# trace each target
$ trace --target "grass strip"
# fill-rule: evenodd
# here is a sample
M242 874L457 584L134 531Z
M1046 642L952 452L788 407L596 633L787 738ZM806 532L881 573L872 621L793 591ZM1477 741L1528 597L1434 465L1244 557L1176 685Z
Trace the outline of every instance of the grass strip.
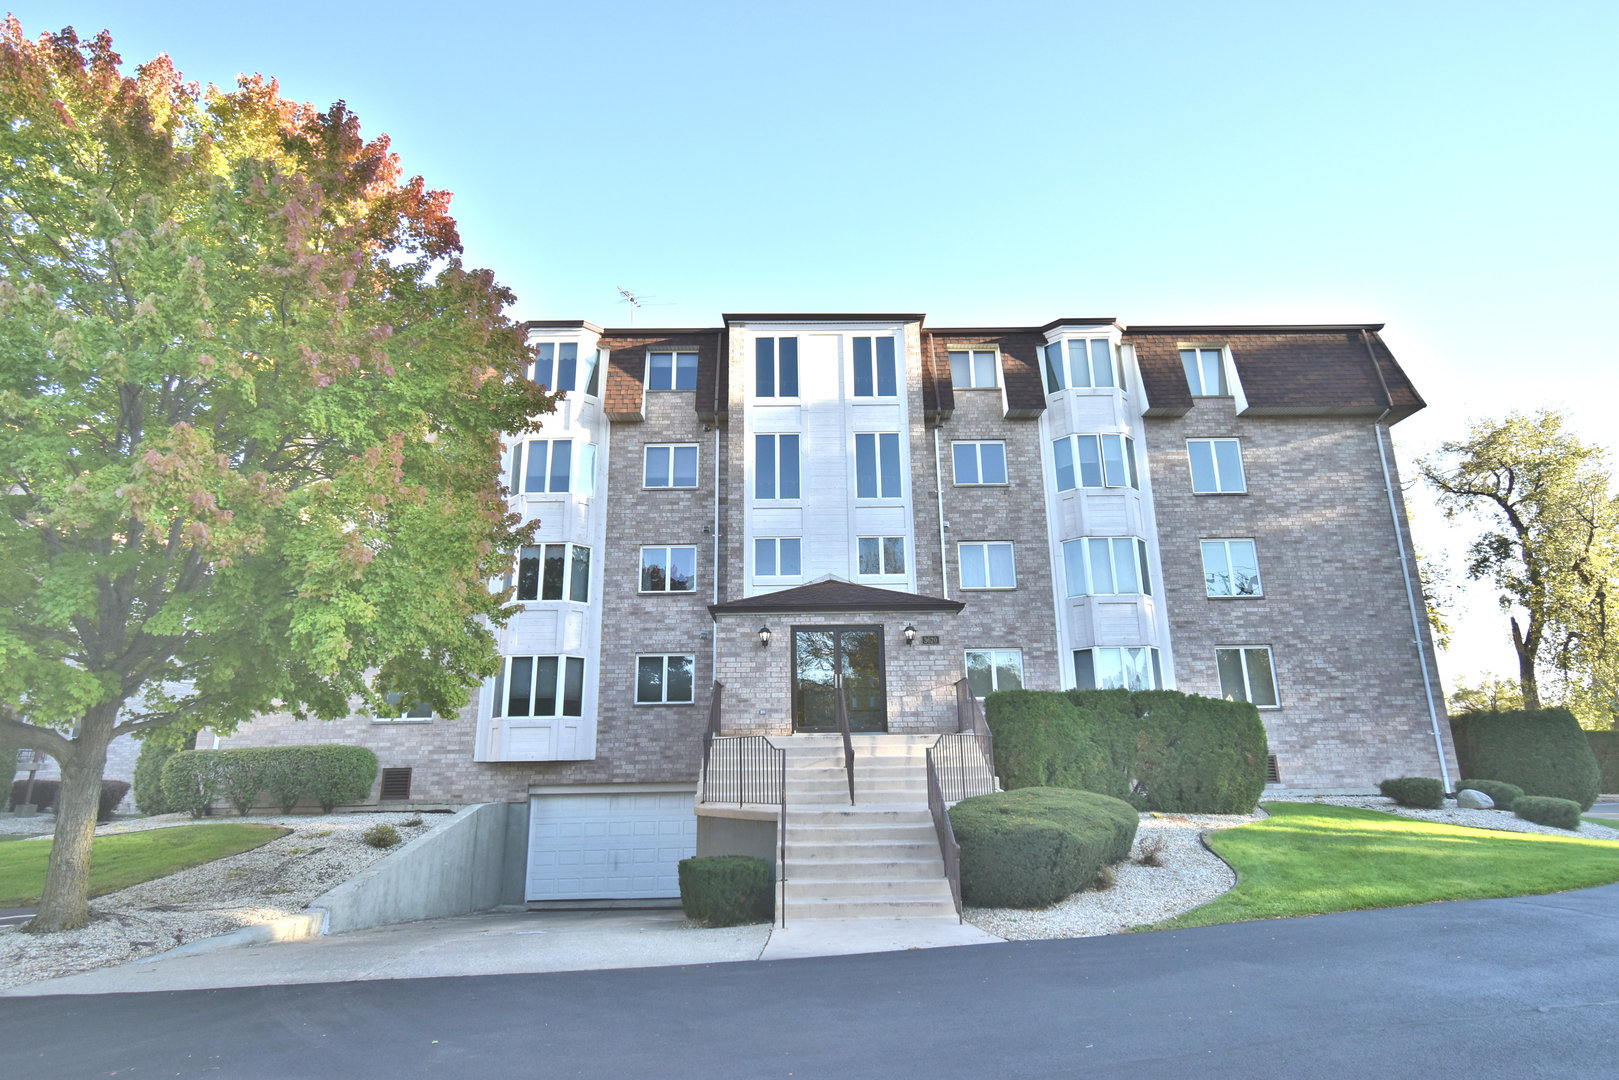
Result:
M288 833L288 829L275 826L240 824L210 824L162 828L122 834L101 835L94 838L91 857L90 896L99 896L261 846ZM36 905L43 888L51 842L9 844L0 849L0 907L20 907Z
M1619 846L1609 840L1468 828L1355 808L1283 802L1265 804L1269 819L1211 834L1208 845L1237 871L1238 885L1211 902L1151 928L1166 929L1453 900L1504 897L1564 891L1619 881Z

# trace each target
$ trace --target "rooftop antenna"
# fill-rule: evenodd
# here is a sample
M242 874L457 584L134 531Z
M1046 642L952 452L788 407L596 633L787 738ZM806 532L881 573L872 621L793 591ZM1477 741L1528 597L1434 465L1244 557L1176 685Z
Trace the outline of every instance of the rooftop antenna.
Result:
M637 296L627 289L621 286L616 286L617 290L623 298L623 302L627 302L630 306L630 326L633 327L636 310L643 304L643 299Z

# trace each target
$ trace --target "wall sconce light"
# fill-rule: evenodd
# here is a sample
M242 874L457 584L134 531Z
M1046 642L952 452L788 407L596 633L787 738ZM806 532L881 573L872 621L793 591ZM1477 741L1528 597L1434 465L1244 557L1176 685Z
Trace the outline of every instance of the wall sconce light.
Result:
M914 645L917 632L913 624L907 624L902 631L904 636L905 642L908 646Z
M706 535L711 533L712 530L710 524L704 524L702 528L702 533Z
M771 632L768 626L762 626L758 632L758 635L761 647L768 647L771 639Z

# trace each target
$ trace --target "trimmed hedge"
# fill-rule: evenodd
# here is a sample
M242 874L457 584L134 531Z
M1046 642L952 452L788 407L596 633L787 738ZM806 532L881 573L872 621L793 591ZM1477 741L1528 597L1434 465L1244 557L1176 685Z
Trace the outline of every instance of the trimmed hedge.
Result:
M1505 781L1521 788L1527 795L1568 798L1587 810L1598 797L1601 775L1587 736L1571 712L1562 708L1474 712L1450 719L1462 775Z
M678 865L679 888L683 911L687 917L715 927L774 921L774 901L772 863L748 856L709 856L683 859Z
M98 800L98 821L109 821L116 808L128 793L131 785L124 781L103 779ZM60 797L60 780L35 779L30 798L41 814L57 810ZM21 805L28 788L27 778L14 781L12 788L12 805Z
M1264 790L1268 749L1264 728L1255 706L1168 691L1023 691L992 692L986 700L986 717L995 739L996 770L1005 788L1058 787L1094 792L1126 800L1138 809L1188 813L1246 813L1252 811Z
M334 744L303 746L179 751L163 765L162 784L165 798L173 810L187 810L199 818L222 797L244 814L258 803L260 792L268 792L273 800L288 813L304 797L319 803L323 812L330 813L335 806L364 801L379 770L377 758L370 749Z
M127 781L103 779L101 783L101 789L98 802L98 821L105 822L111 820L117 807L129 793L132 785Z
M1457 782L1457 790L1470 789L1481 792L1493 801L1497 810L1512 811L1514 801L1524 795L1523 790L1515 785L1503 781L1467 779Z
M149 816L167 813L172 809L163 793L162 784L162 767L176 751L176 747L148 739L142 741L133 776L133 786L136 805L139 812Z
M49 812L56 804L59 792L59 781L55 780L35 779L29 801L42 813ZM24 778L13 782L12 789L12 805L23 805L25 793L28 789L28 781Z
M1442 781L1436 778L1418 777L1388 778L1379 783L1380 793L1402 805L1415 808L1440 809L1444 807L1445 789Z
M1089 884L1102 868L1129 856L1139 822L1138 812L1126 802L1102 794L1065 789L1028 787L964 799L949 810L951 824L961 849L961 884L964 903L986 907L1044 907L1061 900Z
M1575 831L1580 828L1582 807L1576 801L1554 797L1525 795L1518 798L1514 804L1514 812L1516 816L1535 823Z
M1599 788L1602 793L1619 793L1619 730L1604 730L1600 731L1586 731L1586 738L1599 767Z

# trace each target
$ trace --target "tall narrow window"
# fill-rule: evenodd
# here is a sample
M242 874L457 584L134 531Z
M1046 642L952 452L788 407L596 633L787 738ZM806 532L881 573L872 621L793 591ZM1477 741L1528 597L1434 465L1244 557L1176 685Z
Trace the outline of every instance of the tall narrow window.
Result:
M1042 350L1046 379L1047 393L1053 393L1066 389L1066 384L1061 341L1046 344Z
M644 486L648 488L693 488L697 487L698 467L698 448L694 445L649 445L645 447L644 470Z
M963 543L958 545L958 555L960 568L960 581L962 589L1010 589L1016 587L1015 565L1013 543Z
M949 356L952 386L957 389L995 388L998 384L997 375L996 350L972 350L950 351Z
M761 398L773 397L794 398L799 397L797 338L793 337L777 338L756 338L755 376L755 395Z
M1207 595L1211 597L1255 597L1263 595L1254 540L1201 540L1201 550Z
M1218 347L1181 349L1180 356L1192 396L1223 396L1229 393L1223 365L1222 350Z
M647 388L654 391L691 390L696 389L697 365L697 352L650 352L648 356L648 377Z
M900 437L898 433L860 433L855 435L856 463L856 498L900 498L902 469L900 457Z
M604 351L598 348L587 361L586 366L587 370L584 393L591 396L599 396L599 385L600 371L604 357Z
M1259 708L1279 708L1279 703L1271 650L1269 646L1244 646L1216 649L1216 654L1221 696L1229 700L1249 701Z
M954 484L959 485L1003 485L1008 483L1005 446L1004 442L953 442L952 447L954 470Z
M1187 442L1192 481L1193 493L1246 493L1246 482L1239 441L1234 438L1194 439Z
M897 397L897 368L894 338L890 337L854 337L853 342L854 397Z
M800 481L799 434L780 434L776 435L756 435L755 452L755 498L762 500L795 500L801 497Z

